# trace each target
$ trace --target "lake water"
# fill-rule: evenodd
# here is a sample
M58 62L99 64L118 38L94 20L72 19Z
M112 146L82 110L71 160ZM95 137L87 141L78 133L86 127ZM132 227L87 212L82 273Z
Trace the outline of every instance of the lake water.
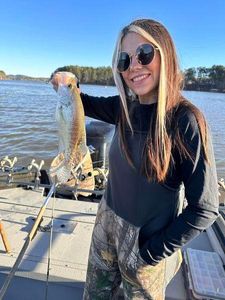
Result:
M7 155L12 157L17 156L19 164L28 164L34 157L38 163L42 158L45 162L45 167L48 167L53 157L56 156L58 149L58 141L56 124L54 118L56 103L55 92L50 84L21 81L0 81L0 136L1 140L0 155L0 159ZM225 94L201 92L195 92L185 91L184 95L203 111L211 128L212 133L217 169L218 177L225 177ZM110 87L87 85L81 85L81 90L86 93L96 96L108 96L117 94L116 87Z

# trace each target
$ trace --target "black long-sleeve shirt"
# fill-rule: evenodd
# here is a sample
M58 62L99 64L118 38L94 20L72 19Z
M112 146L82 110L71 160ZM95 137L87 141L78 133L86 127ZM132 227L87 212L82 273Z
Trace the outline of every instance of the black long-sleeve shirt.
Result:
M126 139L135 169L129 164L120 146L118 133L117 122L120 111L120 100L118 96L106 97L94 97L82 94L82 99L86 116L117 125L109 153L109 174L108 183L105 195L108 206L118 215L135 226L141 227L139 238L139 243L141 256L147 263L154 265L171 254L196 236L202 231L213 223L218 215L218 194L215 162L210 133L208 137L209 141L208 153L210 166L205 160L196 118L188 109L183 108L177 118L179 130L192 154L193 159L181 157L175 149L173 155L175 165L171 164L167 177L164 183L149 182L141 171L143 149L149 126L150 120L153 116L157 104L144 105L136 101L129 104L130 116L134 134L127 128L126 133ZM178 217L178 208L185 195L188 204ZM185 194L181 193L181 185L184 185Z

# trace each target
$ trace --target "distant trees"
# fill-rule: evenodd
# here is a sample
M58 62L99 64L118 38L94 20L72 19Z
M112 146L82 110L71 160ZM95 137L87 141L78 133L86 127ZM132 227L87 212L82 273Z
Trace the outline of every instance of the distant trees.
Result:
M197 90L208 91L213 90L221 92L225 92L225 67L221 65L214 65L210 68L202 67L185 69L184 73L184 77L185 89L190 90Z
M183 71L184 78L184 89L187 90L208 91L212 91L225 92L225 67L222 65L214 65L210 68L202 67L193 68L189 68ZM92 84L112 86L115 85L111 67L96 67L98 68L73 65L66 66L57 68L54 72L59 71L66 71L71 72L76 75L81 83L88 84ZM4 71L0 70L0 79L25 80L36 80L47 81L47 78L34 78L23 75L6 75Z
M193 68L188 68L183 72L184 76L184 89L190 90L209 91L211 90L216 91L225 92L225 67L221 65L214 65L210 68L203 67ZM76 66L70 65L68 66L60 67L55 71L66 71L74 73L77 76L81 83L95 84L104 85L115 85L111 68L109 67L97 67L99 68Z
M66 71L71 72L76 75L81 83L95 84L104 85L115 85L111 68L109 67L99 67L95 68L91 67L86 67L69 65L69 66L60 67L55 70L55 72L60 71Z
M5 79L6 77L6 75L4 71L0 70L0 79Z

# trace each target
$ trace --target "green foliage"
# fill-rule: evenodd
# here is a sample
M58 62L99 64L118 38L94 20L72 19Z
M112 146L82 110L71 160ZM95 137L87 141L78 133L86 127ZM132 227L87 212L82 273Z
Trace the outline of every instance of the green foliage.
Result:
M91 67L86 67L69 65L69 66L60 67L55 70L54 73L60 71L65 71L70 72L76 75L81 83L83 83L105 85L109 86L110 85L115 85L111 68L109 67L99 67L95 68Z
M185 69L184 73L184 77L185 89L192 90L197 90L208 91L212 90L214 91L225 92L225 67L221 65L214 65L210 68L202 67Z
M210 68L203 67L191 68L186 69L183 73L184 77L184 89L188 90L211 91L225 92L225 67L221 65L214 65ZM96 67L98 68L73 65L67 65L69 66L60 67L56 69L53 73L60 71L66 71L71 72L76 75L81 83L86 84L92 84L112 86L115 85L114 81L111 67ZM0 79L25 80L38 80L47 81L47 78L34 78L28 77L24 75L13 75L7 76L4 71L0 70Z
M6 77L6 75L4 71L0 70L0 79L5 79Z
M210 68L203 67L193 68L189 68L184 71L184 81L185 89L190 90L198 90L209 91L211 90L216 91L225 92L225 67L220 65L215 65ZM111 68L109 67L99 67L95 68L91 67L77 66L70 65L68 66L60 67L54 72L61 71L66 71L71 72L76 75L81 83L88 84L111 85L115 85Z

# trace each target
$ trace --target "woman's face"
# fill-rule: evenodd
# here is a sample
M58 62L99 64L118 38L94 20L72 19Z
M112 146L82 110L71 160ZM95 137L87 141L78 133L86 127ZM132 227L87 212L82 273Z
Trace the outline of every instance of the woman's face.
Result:
M134 32L130 32L123 38L121 46L121 51L124 51L128 53L132 56L130 66L127 70L121 73L122 76L127 86L138 96L140 103L147 104L152 103L156 101L157 90L159 82L160 72L160 56L159 51L155 50L155 54L153 60L147 65L143 65L139 64L135 56L136 50L139 45L144 44L150 44L145 38L138 34Z

